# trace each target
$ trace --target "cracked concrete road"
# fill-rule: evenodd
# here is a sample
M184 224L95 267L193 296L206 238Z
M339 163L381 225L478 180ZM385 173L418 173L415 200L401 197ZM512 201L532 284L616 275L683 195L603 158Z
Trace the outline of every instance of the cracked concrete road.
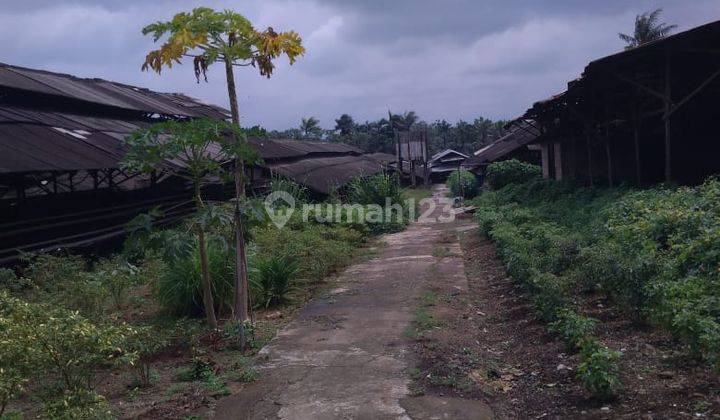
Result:
M444 231L458 226L439 223L414 223L404 232L386 235L382 238L387 244L374 259L351 266L335 279L334 289L325 296L313 299L285 329L260 352L266 359L260 366L262 379L240 392L219 401L214 413L215 419L457 419L485 419L493 417L490 409L480 402L437 397L410 397L408 370L414 366L413 356L403 332L411 323L418 299L426 282L452 282L458 289L468 289L461 257L453 255L432 256L439 243L460 253L458 243L448 243ZM447 192L439 186L433 191L436 200ZM442 206L438 206L433 214L439 216Z

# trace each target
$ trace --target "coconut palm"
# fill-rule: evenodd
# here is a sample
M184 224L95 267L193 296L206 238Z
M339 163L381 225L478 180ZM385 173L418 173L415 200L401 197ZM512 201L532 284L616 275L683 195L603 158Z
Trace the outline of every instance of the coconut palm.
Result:
M628 44L625 49L631 49L653 41L667 37L678 25L670 25L659 21L663 9L659 8L652 12L648 12L636 16L634 34L630 35L620 33L619 37Z
M319 125L319 120L313 116L308 118L302 118L300 128L302 135L303 139L319 139L322 135L323 130Z

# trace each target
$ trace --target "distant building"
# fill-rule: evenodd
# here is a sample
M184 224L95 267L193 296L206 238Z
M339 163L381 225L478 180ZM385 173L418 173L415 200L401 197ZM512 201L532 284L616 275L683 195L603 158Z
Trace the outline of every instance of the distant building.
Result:
M428 164L430 172L431 180L434 182L441 182L445 180L451 172L460 169L462 162L466 160L468 156L460 152L451 149L447 149L438 153L437 153L431 157Z

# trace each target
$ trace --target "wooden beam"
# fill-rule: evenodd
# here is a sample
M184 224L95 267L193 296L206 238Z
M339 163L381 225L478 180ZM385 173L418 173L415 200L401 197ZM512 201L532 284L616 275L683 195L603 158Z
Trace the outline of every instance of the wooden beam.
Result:
M684 98L675 105L667 112L665 114L663 118L667 119L692 99L717 78L720 74L720 69L708 78L699 86Z
M633 80L620 74L614 73L615 77L622 81L630 84L646 92L651 95L656 97L665 102L669 99L666 95Z

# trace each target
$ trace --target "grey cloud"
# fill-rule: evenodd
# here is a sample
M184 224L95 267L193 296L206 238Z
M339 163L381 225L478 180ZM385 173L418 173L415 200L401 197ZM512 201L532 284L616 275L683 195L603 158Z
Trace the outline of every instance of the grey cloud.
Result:
M291 68L282 59L274 78L266 81L250 69L237 70L241 110L246 124L260 124L270 128L284 128L297 125L301 117L315 115L328 128L339 114L348 112L358 120L382 118L389 108L398 111L415 109L424 119L472 119L480 115L503 119L519 114L533 102L563 89L567 81L579 75L587 61L622 49L617 32L631 30L634 14L664 6L666 20L686 29L719 17L718 0L612 0L598 1L544 0L426 0L365 1L335 0L213 0L200 2L191 0L122 0L34 0L22 2L0 0L0 36L5 41L0 61L91 77L99 77L135 84L162 91L181 91L222 106L227 104L222 68L210 69L210 83L196 84L190 66L186 65L164 72L162 76L138 71L145 53L154 46L151 39L140 34L143 24L171 17L174 12L190 9L201 4L219 9L230 8L247 15L259 27L270 25L282 29L296 29L303 37L309 53Z

